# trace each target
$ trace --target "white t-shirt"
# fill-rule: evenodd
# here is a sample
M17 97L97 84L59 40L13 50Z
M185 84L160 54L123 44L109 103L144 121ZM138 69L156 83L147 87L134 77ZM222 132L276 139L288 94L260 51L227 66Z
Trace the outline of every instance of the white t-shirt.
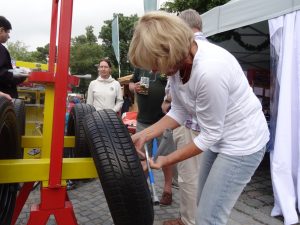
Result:
M107 109L111 109L115 111L116 112L120 111L124 101L120 83L114 79L110 76L108 79L103 79L100 77L90 83L88 90L87 104L93 105L96 109L97 110Z
M209 149L215 152L219 152L231 155L248 155L258 151L266 144L269 139L269 133L266 121L259 101L249 85L245 75L236 59L229 52L222 48L208 42L200 41L196 41L198 46L197 52L194 58L192 70L188 83L182 84L181 79L178 72L169 78L171 87L172 105L171 109L167 115L171 117L181 124L187 119L186 117L190 114L197 119L198 124L201 128L201 133L193 140L197 147L204 151Z

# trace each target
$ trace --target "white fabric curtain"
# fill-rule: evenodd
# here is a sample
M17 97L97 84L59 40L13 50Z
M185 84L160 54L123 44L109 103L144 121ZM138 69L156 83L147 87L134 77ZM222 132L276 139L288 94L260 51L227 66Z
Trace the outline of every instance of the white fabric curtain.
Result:
M287 225L298 223L297 209L300 210L300 147L299 143L300 135L300 106L299 102L300 90L300 11L296 11L277 18L269 20L270 37L272 58L277 64L273 71L275 80L272 84L276 89L273 96L275 104L278 103L277 111L272 113L276 120L276 126L270 127L274 129L274 148L271 152L271 173L275 200L273 209L271 215L273 216L284 215L284 224ZM275 108L271 106L271 111Z

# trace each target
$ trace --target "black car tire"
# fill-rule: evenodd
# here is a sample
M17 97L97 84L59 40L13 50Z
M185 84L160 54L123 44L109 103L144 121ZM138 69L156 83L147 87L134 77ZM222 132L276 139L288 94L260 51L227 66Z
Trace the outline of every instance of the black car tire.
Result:
M66 148L64 151L64 157L78 158L83 157L91 157L83 127L83 121L85 116L95 111L95 109L92 105L80 103L74 105L70 112L67 125L67 131L66 135L69 136L75 136L75 144L74 148Z
M21 139L24 134L25 136L25 121L26 117L25 104L23 100L19 99L14 99L12 100L14 107L14 109L16 114L18 130L20 135L19 136L20 140L19 140L21 152L22 153L22 157L23 159L24 150L21 146Z
M89 146L105 196L115 225L152 225L154 220L154 214L150 191L138 156L127 129L115 112L111 110L100 110L86 116L84 122L84 128Z
M0 99L0 159L17 159L22 158L22 152L20 146L20 134L18 129L16 113L15 114L13 103L4 97L1 96ZM19 185L14 183L10 184L0 184L0 225L10 225L14 210L16 201L16 197Z

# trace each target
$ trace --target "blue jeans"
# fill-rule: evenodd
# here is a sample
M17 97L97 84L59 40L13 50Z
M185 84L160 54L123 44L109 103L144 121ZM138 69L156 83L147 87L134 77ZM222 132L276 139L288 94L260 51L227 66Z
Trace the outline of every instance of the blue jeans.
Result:
M202 153L200 164L199 183L197 200L196 223L198 225L225 225L227 222L231 211L238 198L246 185L250 180L263 158L265 151L265 147L259 151L250 155L240 156L235 156L219 153L215 153L209 150Z

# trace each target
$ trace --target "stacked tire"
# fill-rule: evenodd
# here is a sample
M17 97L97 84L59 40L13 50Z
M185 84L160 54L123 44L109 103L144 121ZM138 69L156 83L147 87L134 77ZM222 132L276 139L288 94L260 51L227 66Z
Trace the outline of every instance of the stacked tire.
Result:
M23 100L19 99L13 99L12 102L14 106L14 110L16 115L17 123L17 127L19 135L19 141L20 151L21 155L20 158L23 158L24 150L21 146L21 139L24 134L25 136L25 116L26 118L25 104Z
M21 159L23 156L23 152L21 148L21 136L25 130L25 112L24 103L21 102L21 100L13 100L13 102L1 96L0 99L0 159ZM19 188L19 184L15 183L8 184L0 184L0 225L10 225L14 210L16 201L16 196ZM16 103L17 109L15 112L15 107L14 103Z
M83 125L84 117L89 114L95 111L96 111L94 107L93 106L88 104L79 103L74 105L70 112L67 124L67 130L66 135L69 136L75 136L75 144L74 148L68 148L64 149L64 157L72 158L89 157L91 156L88 146L84 131Z

